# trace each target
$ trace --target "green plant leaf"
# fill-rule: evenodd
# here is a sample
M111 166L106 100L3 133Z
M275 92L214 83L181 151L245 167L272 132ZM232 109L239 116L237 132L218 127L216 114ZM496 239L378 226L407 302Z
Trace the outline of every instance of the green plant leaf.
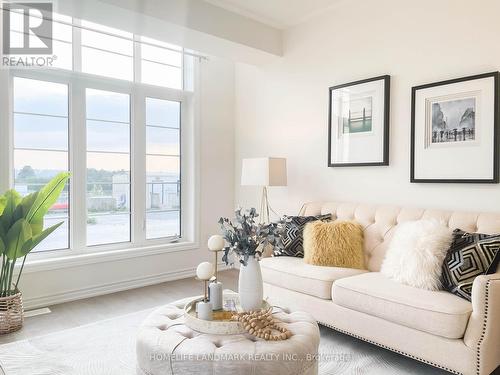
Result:
M16 209L14 216L16 221L21 217L26 218L30 210L37 198L39 192L35 192L24 197ZM44 221L43 216L37 219L33 219L30 223L32 230L32 235L34 236L41 233L43 229Z
M6 249L5 246L3 239L4 238L0 238L0 255L3 255L4 254Z
M21 204L18 204L16 207L12 217L12 221L15 222L21 218L23 217L22 212L22 208Z
M2 214L4 210L6 205L7 199L4 195L1 195L0 198L0 215Z
M44 230L39 234L34 236L28 240L22 248L21 251L20 256L18 256L18 258L26 255L31 251L41 242L46 238L60 226L64 223L62 222L59 223L54 225Z
M20 203L21 199L20 195L17 191L13 190L8 190L5 194L6 201L4 209L0 218L0 222L3 227L5 231L8 231L11 226L14 222L14 213L18 204Z
M14 260L22 256L21 254L23 247L32 237L31 227L28 222L28 221L23 218L17 220L7 233L6 238L6 249L5 253L8 259Z
M4 242L5 244L6 238L6 232L3 227L4 226L0 225L0 240L1 238Z
M60 173L45 185L38 193L26 216L26 220L31 224L39 223L50 208L57 200L65 185L68 179L70 174L66 172Z
M32 229L32 235L34 236L39 234L43 231L44 221L44 217L42 217L35 220L34 218L31 222L30 225Z
M26 218L27 215L30 209L35 201L38 194L38 192L34 192L23 197L16 209L15 215L20 215L20 217L17 217L17 220L22 217Z

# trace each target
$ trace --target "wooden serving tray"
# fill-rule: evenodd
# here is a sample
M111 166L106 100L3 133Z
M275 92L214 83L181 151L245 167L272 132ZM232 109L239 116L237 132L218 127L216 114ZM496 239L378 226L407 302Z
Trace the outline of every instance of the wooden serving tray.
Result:
M196 308L196 303L203 300L203 298L197 298L186 304L184 310L185 324L192 329L199 332L210 334L241 334L246 332L240 322L230 320L234 312L242 312L243 310L239 303L239 297L238 293L226 291L223 292L223 309L214 311L212 321L202 320L197 317ZM263 310L268 308L271 306L265 301L263 301L262 306Z

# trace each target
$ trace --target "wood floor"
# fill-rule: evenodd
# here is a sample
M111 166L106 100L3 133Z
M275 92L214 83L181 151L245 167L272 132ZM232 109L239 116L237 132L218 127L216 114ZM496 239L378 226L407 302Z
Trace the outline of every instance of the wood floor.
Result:
M189 296L202 294L202 288L201 283L193 278L189 278L121 292L50 306L51 313L26 318L24 326L20 331L8 335L0 336L0 344L6 343L42 335L65 329L74 327L150 308L174 301ZM225 289L237 290L238 270L227 270L219 273L219 277Z

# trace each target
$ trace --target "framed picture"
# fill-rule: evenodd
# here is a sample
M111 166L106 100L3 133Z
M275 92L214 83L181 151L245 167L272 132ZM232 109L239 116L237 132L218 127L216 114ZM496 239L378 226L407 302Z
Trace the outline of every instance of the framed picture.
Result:
M416 183L499 183L498 147L499 135L498 113L499 109L498 92L499 72L495 72L412 87L411 157L410 181Z
M335 86L329 88L329 118L328 167L373 166L389 165L389 118L390 96L390 76L386 75Z

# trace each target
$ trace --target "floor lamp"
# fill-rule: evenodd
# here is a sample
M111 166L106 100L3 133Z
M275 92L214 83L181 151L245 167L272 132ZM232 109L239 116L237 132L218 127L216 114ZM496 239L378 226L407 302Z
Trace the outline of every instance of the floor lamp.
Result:
M259 223L266 223L270 222L270 211L274 212L271 207L268 199L267 188L271 186L287 186L287 177L286 158L281 158L266 157L262 158L247 158L242 160L242 165L241 186L258 186L262 187L261 200L259 215Z

